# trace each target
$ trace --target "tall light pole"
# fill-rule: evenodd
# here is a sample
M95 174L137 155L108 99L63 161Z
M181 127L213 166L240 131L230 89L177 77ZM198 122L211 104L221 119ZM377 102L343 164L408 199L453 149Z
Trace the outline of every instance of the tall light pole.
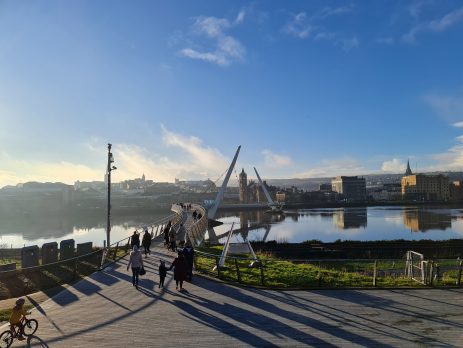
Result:
M108 143L108 152L107 173L107 180L108 186L107 191L108 189L107 196L107 237L106 244L109 249L110 243L110 230L111 232L110 217L111 205L110 201L111 191L111 173L112 171L118 169L114 166L112 166L114 159L113 155L111 151L112 144Z

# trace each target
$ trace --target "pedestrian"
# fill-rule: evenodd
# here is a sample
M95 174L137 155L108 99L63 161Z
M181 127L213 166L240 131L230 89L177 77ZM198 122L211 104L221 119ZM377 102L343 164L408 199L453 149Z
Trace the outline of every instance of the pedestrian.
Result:
M186 278L187 268L184 256L182 252L178 250L178 257L175 258L172 263L169 269L170 271L173 267L174 269L174 279L176 282L176 289L182 290L183 290L183 282ZM180 285L180 289L179 288Z
M169 221L165 227L163 231L164 237L164 243L167 247L169 244L169 233L171 226L171 221Z
M192 214L193 220L196 221L197 215L197 211L195 210Z
M131 237L131 248L132 250L134 246L137 246L138 249L140 246L140 242L139 235L136 230L132 233L134 234Z
M186 242L186 246L183 250L183 252L187 266L187 275L186 279L191 282L192 280L192 275L194 260L194 250L192 246L190 241Z
M165 265L165 261L163 260L160 261L159 271L159 275L160 279L159 284L159 288L164 287L164 281L167 274L167 268Z
M24 309L25 300L24 298L20 298L15 301L15 306L12 310L9 320L11 330L14 330L15 327L19 328L18 329L18 340L22 341L23 340L25 339L23 335L24 331L23 321L21 321L27 317L25 316L31 314Z
M176 247L176 232L174 228L174 226L172 226L169 232L169 249L175 252L177 248Z
M146 229L142 239L142 244L144 248L145 258L147 257L147 254L150 254L150 247L152 239L151 240L151 235L148 231L147 229Z
M127 270L128 272L130 266L131 266L132 272L132 283L138 290L139 277L140 271L143 267L143 260L141 252L139 250L138 246L134 245L133 248L132 252L130 254L129 262L127 266Z

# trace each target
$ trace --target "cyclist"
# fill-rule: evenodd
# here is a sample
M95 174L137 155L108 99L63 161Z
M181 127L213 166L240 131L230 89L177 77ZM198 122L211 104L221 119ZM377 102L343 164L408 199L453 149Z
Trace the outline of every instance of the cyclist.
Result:
M16 300L16 304L14 308L12 309L12 313L9 320L12 331L14 332L15 325L18 329L18 340L24 340L23 333L23 329L24 329L23 325L21 321L26 315L30 314L23 307L25 302L25 298L20 298Z

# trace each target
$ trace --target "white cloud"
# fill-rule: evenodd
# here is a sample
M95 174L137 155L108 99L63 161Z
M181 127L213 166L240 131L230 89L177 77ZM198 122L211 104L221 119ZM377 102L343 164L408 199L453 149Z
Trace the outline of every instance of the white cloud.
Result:
M171 151L166 155L160 155L142 147L130 144L114 143L112 150L117 170L112 173L114 182L140 177L144 173L150 179L157 181L164 181L173 182L175 177L185 179L204 179L208 178L215 179L229 166L230 160L225 157L216 149L204 145L201 139L182 135L172 132L163 127L162 144L177 151ZM0 173L0 187L29 181L52 182L63 182L71 185L77 180L84 181L103 180L105 172L106 152L106 144L98 139L90 139L87 145L82 150L82 159L101 160L101 165L93 166L81 163L73 163L66 161L25 161L14 158L4 152L0 152L0 162L2 166Z
M448 13L441 18L430 21L420 23L410 29L410 31L402 36L402 41L409 43L413 43L416 41L416 37L419 33L428 32L442 32L455 25L462 21L463 21L463 7L461 7Z
M293 163L292 159L288 156L277 154L269 150L265 150L261 152L264 156L265 160L265 165L270 168L284 168L292 165Z
M242 9L232 24L227 18L207 17L201 17L197 18L191 29L191 33L196 36L212 39L214 43L214 49L210 50L201 50L190 47L183 48L180 52L181 55L188 58L200 60L216 64L225 67L237 61L243 61L246 53L245 47L238 39L226 34L226 31L237 25L243 23L246 14L246 10Z
M325 40L332 40L336 38L336 34L331 32L318 32L314 37L314 41Z
M458 119L463 119L463 95L444 96L432 94L429 94L424 97L425 102L429 104L439 115Z
M382 172L395 173L400 173L405 172L406 166L405 164L398 159L397 158L393 158L393 159L388 161L384 161L381 167Z
M463 128L463 121L459 121L461 122L457 122L453 124L453 126L459 128Z
M359 45L359 41L356 36L351 38L342 40L342 46L344 50L345 51L347 52L353 49L353 48L357 48Z
M328 16L340 15L351 12L353 10L353 6L354 5L351 4L347 5L334 8L330 7L326 7L322 9L318 15L318 17L323 18L330 17Z
M286 25L284 28L284 31L289 34L298 38L303 39L308 38L309 35L315 28L311 25L308 22L307 16L305 12L300 12L292 17L290 21Z
M317 166L309 169L303 172L297 173L293 176L302 178L309 177L333 177L341 175L359 175L366 174L370 172L357 160L348 156L343 158L337 159L324 160Z

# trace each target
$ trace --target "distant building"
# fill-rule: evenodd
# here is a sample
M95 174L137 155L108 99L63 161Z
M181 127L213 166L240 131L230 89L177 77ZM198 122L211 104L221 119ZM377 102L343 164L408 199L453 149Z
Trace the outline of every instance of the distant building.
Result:
M246 203L249 201L248 186L247 179L247 175L244 171L244 167L239 175L239 201L242 203Z
M350 201L366 201L366 182L365 178L360 178L356 176L338 176L332 180L332 191L339 193L341 196L341 198Z
M449 184L450 198L451 201L455 202L459 202L463 201L463 182L460 180L456 180L458 181L453 181L453 182Z
M401 186L403 198L409 200L432 201L448 201L450 198L450 186L448 177L441 174L437 175L414 174L402 177Z
M319 185L319 191L324 192L332 192L332 185L328 183L324 183Z
M286 193L283 191L277 191L276 194L276 201L279 203L284 203L286 200Z

